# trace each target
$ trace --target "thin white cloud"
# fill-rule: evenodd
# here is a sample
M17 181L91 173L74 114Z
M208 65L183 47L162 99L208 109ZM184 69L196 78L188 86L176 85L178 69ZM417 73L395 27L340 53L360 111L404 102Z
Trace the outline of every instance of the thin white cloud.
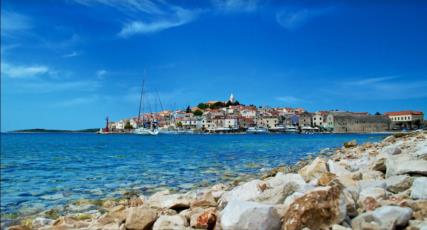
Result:
M99 100L99 96L97 95L90 95L92 96L74 98L62 101L58 103L53 104L54 107L69 107L85 105L92 104L98 101Z
M79 81L61 81L41 80L37 80L39 81L23 82L18 85L17 84L13 86L13 93L46 93L63 92L67 91L72 92L93 92L97 90L103 85L98 81L87 81L83 80Z
M2 76L13 78L21 78L32 77L49 73L49 69L47 66L41 65L26 66L22 65L14 65L6 63L1 63L1 70Z
M74 2L87 6L92 6L98 4L100 4L119 9L119 10L124 11L131 11L133 12L138 11L143 12L149 14L159 14L163 12L159 6L158 4L153 1L149 0L74 0Z
M100 70L96 71L96 75L98 79L101 79L109 72L103 69Z
M32 27L30 19L26 16L18 13L4 10L2 10L1 13L1 35L4 36L13 36L17 35L23 31L26 30L30 29Z
M378 77L362 79L361 80L345 82L344 84L351 85L363 86L364 85L370 85L374 84L391 80L398 78L400 77L398 76L386 76L384 77Z
M136 34L146 34L158 32L167 29L180 26L188 23L194 20L198 16L199 11L195 10L187 10L180 7L175 6L173 9L173 13L165 17L162 16L157 19L150 22L146 22L141 20L132 21L124 25L118 35L123 38L126 38Z
M349 99L366 100L374 101L377 100L397 100L421 98L427 97L427 81L423 80L410 79L409 77L387 76L389 77L379 77L363 79L358 81L338 82L334 85L333 89L322 89L321 91L329 95L338 96Z
M79 52L73 51L73 52L65 54L61 57L65 58L69 58L78 56L81 54Z
M287 104L294 105L305 102L305 100L294 96L279 96L281 97L276 97L275 99L282 102Z
M280 11L276 13L276 20L279 25L286 29L291 30L298 28L307 23L312 19L319 16L323 15L329 12L335 8L329 7L325 8L310 8L312 9L307 8L294 10L289 9L285 9Z
M212 3L214 7L218 10L226 12L235 12L239 11L250 12L255 11L258 7L260 1L258 0L212 0Z

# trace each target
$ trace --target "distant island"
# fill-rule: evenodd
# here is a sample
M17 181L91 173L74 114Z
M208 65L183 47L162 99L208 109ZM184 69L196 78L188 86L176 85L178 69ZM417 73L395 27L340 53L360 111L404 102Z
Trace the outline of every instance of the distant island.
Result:
M8 133L95 133L100 129L96 128L87 129L75 130L63 130L49 129L45 129L38 128L34 129L27 129L11 131Z

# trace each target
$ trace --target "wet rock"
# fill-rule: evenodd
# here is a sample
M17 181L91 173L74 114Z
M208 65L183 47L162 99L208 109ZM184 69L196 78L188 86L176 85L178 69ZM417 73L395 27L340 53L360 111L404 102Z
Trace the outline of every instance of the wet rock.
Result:
M395 176L392 176L386 179L386 186L387 190L391 192L396 193L402 192L406 190L410 187L411 187L413 179L410 176L406 175L399 175Z
M44 226L51 225L54 221L54 220L42 217L39 217L35 218L32 222L31 226L35 229L40 228Z
M76 218L72 217L64 216L66 217L61 217L56 220L52 223L53 228L66 229L85 228L89 226L90 222L89 221L81 220L77 220Z
M386 160L386 177L389 177L394 175L411 174L415 174L427 176L427 160L407 159L409 158L405 156L403 157L391 157Z
M357 229L367 229L366 226L372 226L370 227L376 226L372 229L395 229L398 227L402 227L406 226L411 218L412 214L412 210L406 207L390 206L384 206L373 211L367 212L362 214L358 216L352 220L352 228Z
M328 172L327 166L325 160L318 157L310 164L300 169L298 173L303 177L306 182L319 178L321 175L327 172Z
M157 218L157 214L156 210L149 208L141 206L139 207L132 207L128 209L127 214L125 225L126 229L133 230L143 230L150 229L156 220Z
M345 148L350 148L358 146L357 145L357 141L355 140L351 140L353 141L345 142L344 145Z
M427 177L419 177L414 179L411 189L411 198L414 199L427 200Z
M229 202L225 208L222 212L220 221L222 229L257 229L262 230L273 229L271 230L280 229L281 222L280 218L273 206L269 205L261 204L253 202L234 200Z
M281 229L288 230L302 229L305 227L312 229L328 228L334 224L341 223L344 219L346 215L346 210L345 199L341 192L341 188L338 186L318 187L300 197L295 199L288 209L284 217L283 218L284 222Z
M166 215L161 215L156 221L153 226L153 230L179 230L188 227L188 222L186 218L182 216L178 215L170 215L172 216Z

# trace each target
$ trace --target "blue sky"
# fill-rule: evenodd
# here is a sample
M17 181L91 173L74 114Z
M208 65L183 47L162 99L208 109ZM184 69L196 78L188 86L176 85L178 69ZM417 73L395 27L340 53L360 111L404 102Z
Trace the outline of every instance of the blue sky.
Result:
M153 110L160 109L159 103L154 103L158 94L165 109L176 109L213 99L226 99L232 92L241 103L293 107L303 107L311 111L330 109L377 112L411 109L427 111L427 1L298 1L214 0L210 1L122 0L45 0L41 1L3 0L1 8L1 131L29 128L77 129L103 126L105 115L115 120L137 114L138 95L145 68L147 97Z

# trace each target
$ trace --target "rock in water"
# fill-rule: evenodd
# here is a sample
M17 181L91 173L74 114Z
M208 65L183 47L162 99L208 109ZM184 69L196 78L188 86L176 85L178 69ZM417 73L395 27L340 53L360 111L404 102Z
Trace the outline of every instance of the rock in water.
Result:
M345 142L344 145L345 148L350 148L358 146L357 145L357 141L355 140L351 140L353 141Z
M284 222L282 226L282 230L293 230L302 229L306 227L312 229L328 228L334 224L337 224L342 222L346 216L346 205L344 197L339 186L330 186L326 187L319 187L305 194L301 197L295 199L288 209L283 219Z
M183 229L188 226L188 222L186 218L180 215L170 215L172 216L165 215L161 215L154 224L153 226L153 230L178 230Z
M412 210L406 207L390 206L384 206L373 211L369 211L358 216L352 220L352 228L355 229L391 229L389 230L395 229L398 227L403 227L407 225L412 216Z
M270 230L280 229L281 222L279 216L273 206L252 202L233 200L227 204L221 215L221 227L224 229L247 229Z
M157 218L157 212L153 209L145 207L132 207L128 209L128 211L125 224L126 229L135 230L145 230L150 229Z
M325 160L318 157L310 164L302 168L298 173L303 177L306 182L313 180L311 179L316 179L320 177L325 173L328 172L327 166Z
M394 193L398 193L406 190L410 187L411 187L413 179L410 176L406 175L400 175L396 176L392 176L386 179L386 184L387 190L392 192Z
M427 178L425 177L418 177L420 178L416 178L413 182L413 184L411 188L411 198L414 199L427 200Z

